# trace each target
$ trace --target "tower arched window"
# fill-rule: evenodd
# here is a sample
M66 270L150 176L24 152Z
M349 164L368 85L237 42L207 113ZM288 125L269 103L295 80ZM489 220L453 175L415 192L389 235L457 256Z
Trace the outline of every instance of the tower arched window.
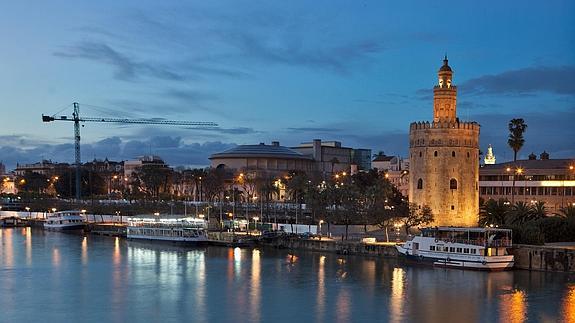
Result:
M418 179L417 184L417 189L423 189L423 181L420 177L420 179Z
M434 151L434 157L437 157L438 155L438 151Z
M467 153L467 158L471 157L470 156L470 153L468 151Z
M456 179L452 178L451 180L450 178L450 189L455 190L453 189L457 189L457 186L458 184Z
M422 157L422 152L420 150L419 155L419 157Z
M455 157L456 153L455 155L455 151L452 151L452 157Z

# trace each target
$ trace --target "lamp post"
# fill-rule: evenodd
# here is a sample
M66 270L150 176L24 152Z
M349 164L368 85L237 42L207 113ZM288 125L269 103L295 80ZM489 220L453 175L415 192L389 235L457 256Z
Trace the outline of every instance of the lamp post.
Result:
M319 228L319 231L320 241L322 237L321 225L324 223L324 220L319 220L318 224Z
M30 219L31 217L30 207L25 207L25 209L28 213L28 217L26 218Z
M259 219L259 217L255 216L257 217L253 217L254 223L254 235L256 230L257 232L257 222Z

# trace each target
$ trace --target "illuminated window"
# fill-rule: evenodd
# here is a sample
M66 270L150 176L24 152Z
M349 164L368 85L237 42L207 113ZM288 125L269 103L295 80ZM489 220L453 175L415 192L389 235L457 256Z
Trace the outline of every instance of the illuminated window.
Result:
M423 187L423 181L420 177L420 179L418 179L417 184L417 189L422 189Z
M450 189L457 189L457 180L453 178L451 179L450 180Z

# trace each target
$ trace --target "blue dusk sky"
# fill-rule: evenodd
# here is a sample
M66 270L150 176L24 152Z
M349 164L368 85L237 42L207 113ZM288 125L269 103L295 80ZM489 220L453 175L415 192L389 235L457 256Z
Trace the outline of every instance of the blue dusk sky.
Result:
M63 162L73 161L73 126L68 122L41 123L41 114L71 115L71 102L79 102L82 116L105 117L151 118L218 122L219 129L197 130L175 127L88 123L82 129L82 161L98 158L124 160L151 153L159 155L172 165L208 166L208 155L239 144L254 144L276 140L290 147L315 138L341 141L342 145L407 156L409 122L432 120L432 91L444 53L448 54L458 92L458 116L463 120L481 123L481 150L492 144L499 162L509 160L513 154L506 144L508 120L523 117L528 125L525 144L519 158L546 150L554 158L575 158L575 1L167 1L23 1L4 1L0 6L0 158L8 167L48 159Z

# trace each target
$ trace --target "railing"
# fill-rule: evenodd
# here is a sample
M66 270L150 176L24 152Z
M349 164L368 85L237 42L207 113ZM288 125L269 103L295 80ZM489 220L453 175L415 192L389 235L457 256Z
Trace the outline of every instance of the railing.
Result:
M479 246L494 247L511 247L512 245L512 241L508 239L493 240L493 241L487 243L487 245L485 239L470 240L472 239L437 239L446 243L452 243L467 244Z

